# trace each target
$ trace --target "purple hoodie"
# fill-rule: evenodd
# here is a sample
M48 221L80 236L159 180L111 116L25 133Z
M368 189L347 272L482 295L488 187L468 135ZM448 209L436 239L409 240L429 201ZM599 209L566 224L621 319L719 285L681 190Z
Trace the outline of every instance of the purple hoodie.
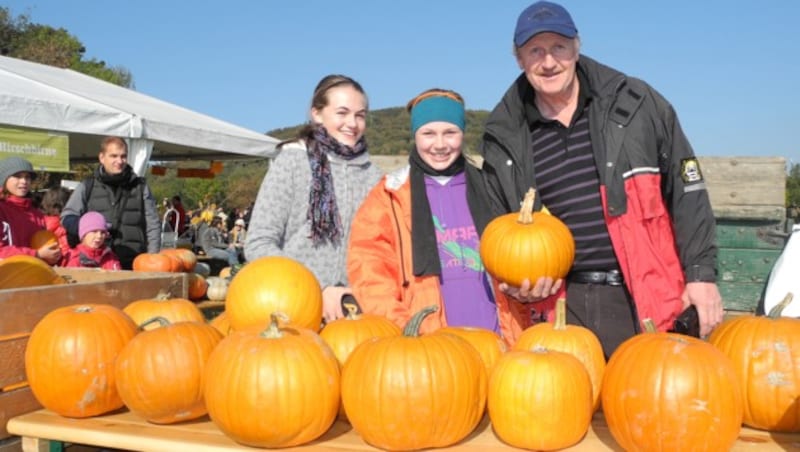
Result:
M430 175L425 177L426 191L433 218L442 271L441 280L441 291L444 302L447 324L451 326L464 326L479 327L499 332L497 309L493 298L491 284L479 256L479 238L467 202L465 172L454 176L443 185Z

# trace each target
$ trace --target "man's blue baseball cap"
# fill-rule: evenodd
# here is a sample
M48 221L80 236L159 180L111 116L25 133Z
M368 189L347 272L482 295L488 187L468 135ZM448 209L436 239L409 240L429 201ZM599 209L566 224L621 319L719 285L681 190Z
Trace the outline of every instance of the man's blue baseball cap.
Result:
M570 38L574 38L578 33L574 23L569 13L565 8L558 4L546 1L540 1L531 5L522 12L518 19L514 35L514 42L516 47L520 47L537 34L544 32L552 32Z

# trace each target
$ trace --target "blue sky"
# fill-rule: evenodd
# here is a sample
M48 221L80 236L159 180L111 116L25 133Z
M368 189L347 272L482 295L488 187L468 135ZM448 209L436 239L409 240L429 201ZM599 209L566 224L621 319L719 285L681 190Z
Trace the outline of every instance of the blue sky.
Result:
M512 32L518 15L531 0L467 1L419 0L313 0L251 1L149 0L102 2L95 0L8 0L3 3L16 15L27 12L33 22L64 28L84 42L87 57L100 59L112 66L124 66L132 72L137 91L261 132L307 121L309 97L318 79L329 73L343 73L358 79L368 92L371 109L401 106L418 92L431 87L455 89L465 97L468 109L491 109L519 72L511 53ZM583 53L650 83L671 101L698 156L779 156L800 164L797 107L800 102L800 50L800 0L764 0L760 2L729 0L616 1L564 0L581 34Z

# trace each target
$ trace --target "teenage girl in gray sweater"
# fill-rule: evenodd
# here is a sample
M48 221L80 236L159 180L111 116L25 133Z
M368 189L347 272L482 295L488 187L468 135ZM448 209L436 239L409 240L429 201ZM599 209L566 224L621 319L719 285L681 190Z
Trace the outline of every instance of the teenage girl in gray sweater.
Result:
M255 202L244 250L246 259L251 261L260 257L277 255L291 258L305 265L314 273L323 289L323 317L327 322L342 317L340 302L342 295L351 293L346 276L346 255L352 217L369 191L379 180L383 173L370 161L364 136L368 104L366 95L359 82L342 75L328 75L319 82L313 94L310 112L311 122L300 131L297 138L279 145L280 152L271 163Z

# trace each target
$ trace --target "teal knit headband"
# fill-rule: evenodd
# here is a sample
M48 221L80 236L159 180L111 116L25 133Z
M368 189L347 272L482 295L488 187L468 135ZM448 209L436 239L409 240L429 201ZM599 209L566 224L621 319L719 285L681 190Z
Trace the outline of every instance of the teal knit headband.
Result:
M463 131L465 130L465 110L463 104L449 97L431 97L421 101L412 108L411 113L411 128L412 136L421 127L427 123L437 121L442 121L451 123L457 126Z

